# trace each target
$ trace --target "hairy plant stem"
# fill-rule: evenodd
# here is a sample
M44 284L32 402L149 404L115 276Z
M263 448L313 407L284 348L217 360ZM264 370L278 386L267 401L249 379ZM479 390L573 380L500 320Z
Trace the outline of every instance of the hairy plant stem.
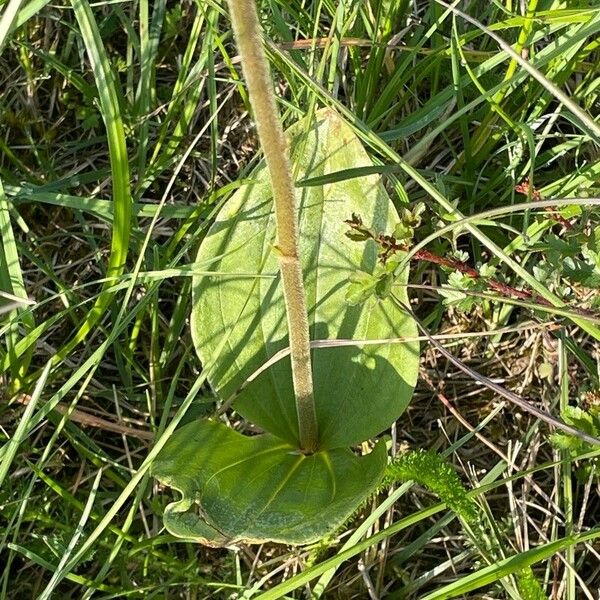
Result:
M262 46L258 16L254 0L229 0L229 4L234 33L254 114L260 143L264 153L272 187L276 220L278 257L288 324L291 363L298 421L300 446L303 452L311 453L317 448L318 434L313 387L308 320L301 265L299 257L299 240L295 196L287 145L284 136L276 103L268 65Z

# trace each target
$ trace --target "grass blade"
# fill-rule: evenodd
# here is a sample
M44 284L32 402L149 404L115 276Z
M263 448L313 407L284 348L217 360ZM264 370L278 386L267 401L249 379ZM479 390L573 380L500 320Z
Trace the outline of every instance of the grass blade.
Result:
M30 421L34 411L43 391L52 365L48 362L41 374L35 389L32 394L28 404L13 436L8 442L4 452L0 460L0 489L20 445L27 435Z
M132 206L127 150L119 99L113 75L93 13L87 0L72 0L72 5L92 67L98 90L101 111L106 129L112 176L113 204L113 213L114 217L112 233L111 251L107 267L107 277L116 279L124 270L129 246ZM84 340L106 311L114 295L111 291L114 282L108 281L105 285L93 308L89 311L84 321L72 339L60 348L53 359L53 365L61 362Z
M11 223L9 207L2 183L0 180L0 234L2 246L0 248L0 284L2 291L22 300L24 304L29 304L20 265L19 256ZM11 388L18 389L22 378L26 372L31 358L31 351L17 361L14 353L19 337L19 320L24 324L26 334L35 328L35 321L31 312L17 308L15 311L11 311L12 317L9 327L9 333L7 340L8 357L11 361Z

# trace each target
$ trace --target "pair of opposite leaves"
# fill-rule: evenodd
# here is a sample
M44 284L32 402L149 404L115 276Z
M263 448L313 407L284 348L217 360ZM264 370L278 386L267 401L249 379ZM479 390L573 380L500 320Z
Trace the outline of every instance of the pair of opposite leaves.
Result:
M309 457L299 452L298 430L289 356L274 363L245 387L233 405L237 413L267 433L249 438L209 419L186 424L175 432L153 464L153 476L182 494L182 499L167 506L163 523L172 534L217 547L241 541L301 544L317 541L340 526L381 481L387 458L384 442L379 442L369 454L357 457L350 448L386 430L408 406L419 370L417 343L384 344L319 348L312 351L316 411L319 429L319 450ZM288 345L287 322L274 246L276 234L272 198L267 171L261 164L254 173L252 183L239 189L220 212L199 249L197 261L219 274L193 278L192 334L198 355L210 373L208 379L220 398L228 399L266 362ZM372 273L378 260L375 242L357 243L347 238L345 219L358 212L366 225L377 231L391 230L399 218L378 176L372 175L297 189L300 223L300 250L305 282L311 340L338 339L380 339L416 336L415 323L388 300L374 300L352 307L344 300L349 277L358 270ZM307 179L372 165L362 145L350 128L330 110L323 110L287 130L296 179ZM404 287L396 293L407 301Z

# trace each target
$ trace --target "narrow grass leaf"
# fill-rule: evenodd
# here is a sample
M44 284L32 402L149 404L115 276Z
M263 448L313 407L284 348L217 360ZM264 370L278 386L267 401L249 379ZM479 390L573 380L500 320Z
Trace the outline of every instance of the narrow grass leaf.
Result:
M30 422L38 402L45 387L48 376L52 365L48 362L42 372L40 377L16 429L12 438L8 440L3 448L3 452L0 461L0 488L9 471L20 445L26 437L30 427Z

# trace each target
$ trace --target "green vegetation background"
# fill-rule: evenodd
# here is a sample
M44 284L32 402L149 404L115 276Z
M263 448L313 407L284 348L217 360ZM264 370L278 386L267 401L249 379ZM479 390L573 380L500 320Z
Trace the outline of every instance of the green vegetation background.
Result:
M191 345L188 320L193 257L212 217L257 163L257 145L224 1L61 2L6 0L0 4L0 279L2 403L0 407L0 598L154 598L306 597L308 583L315 598L497 598L520 597L501 562L488 566L469 532L425 489L408 483L383 491L359 512L339 537L307 550L265 545L213 550L173 539L162 530L160 513L173 496L146 475L160 437L176 414L187 420L214 412L214 399ZM330 106L352 125L380 169L396 207L426 205L413 238L438 257L470 265L482 274L482 282L428 260L413 261L410 292L417 315L462 362L555 415L563 413L582 429L590 421L566 406L590 410L598 401L600 251L598 247L600 10L596 2L579 0L499 0L452 3L458 12L435 0L262 0L260 4L267 48L286 126L319 107ZM593 540L600 510L594 459L573 462L574 453L592 450L563 440L559 450L551 445L547 426L481 388L424 340L421 379L409 411L392 430L393 453L407 446L444 452L488 519L508 564L530 564L547 598L593 598L600 581L600 564ZM489 283L491 279L526 293L521 298Z

